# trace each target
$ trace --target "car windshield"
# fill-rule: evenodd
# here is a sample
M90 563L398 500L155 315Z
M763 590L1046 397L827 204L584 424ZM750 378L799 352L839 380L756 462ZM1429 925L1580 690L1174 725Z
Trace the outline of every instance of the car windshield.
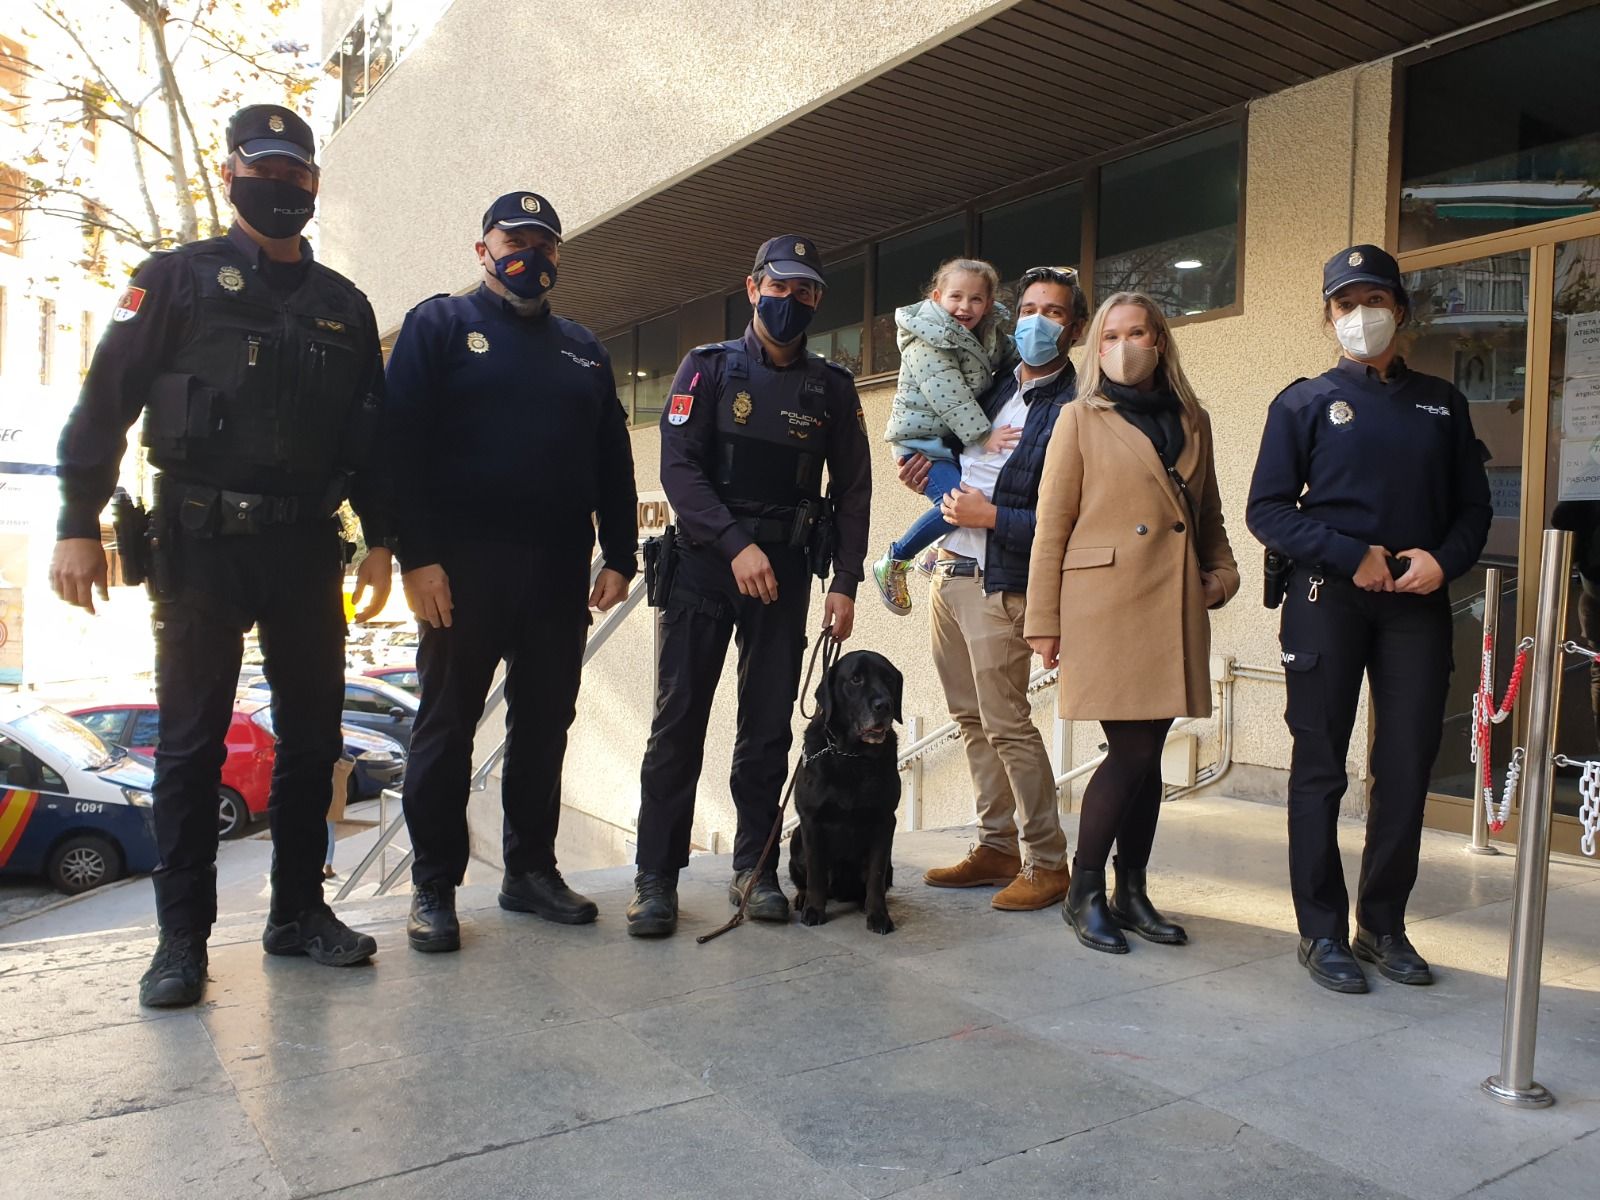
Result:
M79 721L47 706L42 706L12 721L12 726L24 741L55 752L71 767L82 770L94 770L109 764L116 759L103 741Z
M391 702L392 706L411 711L418 707L419 702L416 696L380 679L373 677L365 677L357 684L352 685L369 691Z

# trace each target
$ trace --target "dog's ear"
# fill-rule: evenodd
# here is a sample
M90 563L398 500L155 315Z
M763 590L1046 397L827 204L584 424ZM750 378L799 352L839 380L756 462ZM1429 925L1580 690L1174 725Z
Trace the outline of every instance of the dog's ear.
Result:
M830 670L823 675L816 688L815 697L818 712L825 727L831 727L834 707L833 682L834 671Z

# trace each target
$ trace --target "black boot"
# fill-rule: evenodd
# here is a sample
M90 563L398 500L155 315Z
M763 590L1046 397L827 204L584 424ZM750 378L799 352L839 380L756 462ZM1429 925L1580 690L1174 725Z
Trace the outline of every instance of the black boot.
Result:
M377 952L376 940L369 935L355 931L340 920L324 903L305 910L292 919L284 920L270 914L263 936L263 947L268 954L282 956L305 956L322 965L345 967L365 962Z
M1299 963L1306 967L1314 982L1332 991L1349 994L1359 994L1368 992L1368 983L1345 938L1301 938L1297 954Z
M452 952L460 949L460 927L455 908L455 887L442 881L415 885L407 926L407 935L410 946L419 952Z
M627 932L631 937L665 937L675 932L678 918L677 872L661 872L642 870L637 873L635 881L636 895L626 911Z
M1426 986L1432 983L1433 979L1429 965L1417 951L1403 932L1393 935L1378 935L1358 927L1353 946L1355 957L1376 965L1381 974L1392 981L1407 985Z
M208 966L206 935L198 931L182 930L162 930L149 967L140 982L140 1004L147 1007L169 1008L190 1006L197 1003L203 995Z
M1105 871L1082 868L1074 863L1067 896L1063 905L1063 918L1074 930L1079 941L1091 949L1108 953L1123 954L1129 951L1128 945L1107 904L1105 885Z
M788 923L791 916L788 901L780 887L775 869L770 869L758 877L751 891L746 913L750 919L769 922ZM730 902L736 908L742 899L744 890L753 872L747 869L736 872L729 885L728 894Z
M530 912L556 923L579 925L593 922L598 917L598 908L593 902L569 888L556 868L519 874L505 873L498 899L500 907L509 911Z
M1125 868L1114 858L1116 881L1115 891L1109 905L1113 917L1122 928L1132 930L1147 941L1171 945L1187 944L1187 934L1182 926L1167 920L1152 904L1146 890L1146 868Z

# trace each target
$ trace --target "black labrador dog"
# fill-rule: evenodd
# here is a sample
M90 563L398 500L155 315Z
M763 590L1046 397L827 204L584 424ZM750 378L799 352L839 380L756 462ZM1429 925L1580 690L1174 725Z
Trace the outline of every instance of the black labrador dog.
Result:
M806 926L824 923L827 899L861 903L871 931L886 935L895 928L886 907L886 890L892 885L891 852L900 792L894 723L901 720L902 675L883 655L859 650L840 657L817 687L818 712L805 731L794 801L799 819L790 847L790 875L796 889L794 906Z

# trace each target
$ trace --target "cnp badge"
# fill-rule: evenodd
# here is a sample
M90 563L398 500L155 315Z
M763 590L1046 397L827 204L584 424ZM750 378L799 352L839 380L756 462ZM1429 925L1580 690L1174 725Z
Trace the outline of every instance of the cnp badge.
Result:
M530 195L522 198L520 203L523 210L529 213L538 213L540 209L539 201L534 197Z
M741 391L736 395L732 404L732 411L735 422L742 425L747 423L753 408L752 400L748 392Z
M539 277L539 282L541 286L547 289L551 286L552 281L550 276L547 272L542 272Z
M1347 257L1347 265L1354 267L1358 267L1362 265L1364 261L1364 256L1358 251L1354 251Z
M685 424L691 415L694 398L693 394L673 394L670 398L670 404L668 418L670 424L677 426Z
M274 114L268 118L267 124L270 131L276 133L282 133L285 129L285 124L280 116Z
M1341 426L1349 424L1354 418L1354 411L1348 402L1341 400L1336 400L1328 407L1328 419L1332 425Z
M136 317L146 293L145 289L134 287L128 287L117 300L113 315L113 322L125 322Z
M806 252L804 244L800 242L796 242L794 249L794 253L799 257L804 257Z
M489 342L485 334L480 331L471 331L467 334L466 341L467 348L472 352L480 354L485 353L489 350Z
M230 265L226 265L219 269L216 278L219 285L229 292L237 292L242 291L245 285L243 275L237 267Z

